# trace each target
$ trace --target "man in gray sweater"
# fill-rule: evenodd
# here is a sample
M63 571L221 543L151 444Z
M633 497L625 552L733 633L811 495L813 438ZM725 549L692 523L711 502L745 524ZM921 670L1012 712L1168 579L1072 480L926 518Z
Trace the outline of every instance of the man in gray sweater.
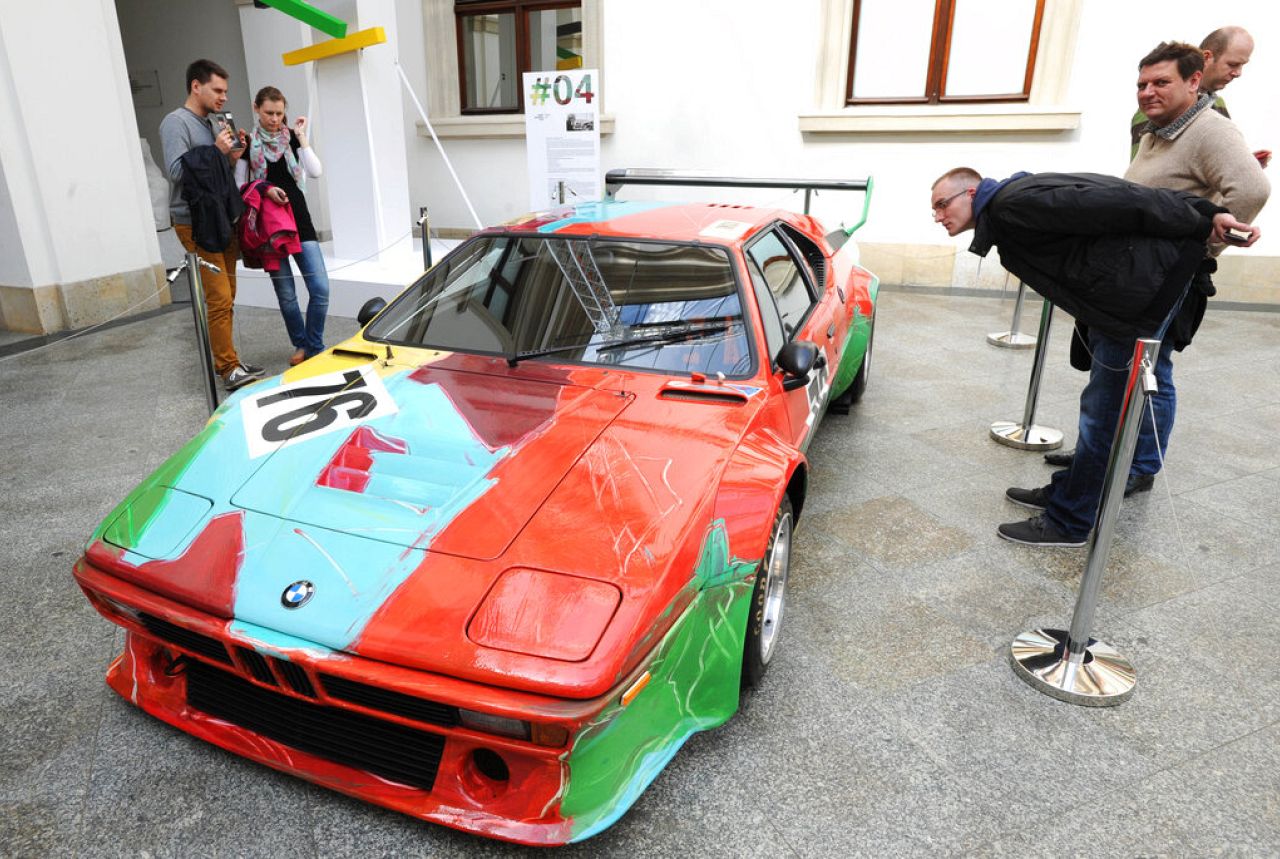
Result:
M236 135L222 126L216 135L210 123L210 115L221 110L227 99L228 77L226 70L210 60L200 59L190 65L186 72L187 98L184 104L164 117L160 125L164 167L170 181L170 212L176 234L184 247L219 268L220 272L203 269L201 275L206 299L208 325L215 369L222 377L226 391L232 391L255 380L263 374L263 368L242 362L233 343L235 282L239 248L233 230L230 243L223 250L211 251L199 246L194 239L190 209L182 194L183 157L197 147L214 147L227 158L229 170L244 149L244 131Z

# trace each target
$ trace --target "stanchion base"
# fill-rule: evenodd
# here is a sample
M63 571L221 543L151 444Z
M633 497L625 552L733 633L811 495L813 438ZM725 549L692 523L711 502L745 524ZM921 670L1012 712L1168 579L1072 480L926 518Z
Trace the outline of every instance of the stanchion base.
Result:
M1059 430L1033 424L1027 428L1015 421L998 421L992 424L990 431L991 437L998 443L1018 449L1041 451L1057 449L1063 445L1063 433Z
M1136 685L1136 672L1128 660L1104 642L1092 638L1086 650L1083 663L1073 666L1066 657L1067 630L1037 629L1020 635L1011 644L1010 655L1015 674L1039 691L1059 700L1083 706L1115 706L1131 697Z
M1037 337L1032 335L1013 331L999 333L992 333L987 335L987 342L991 345L1004 348L1019 349L1027 349L1035 347L1037 343Z

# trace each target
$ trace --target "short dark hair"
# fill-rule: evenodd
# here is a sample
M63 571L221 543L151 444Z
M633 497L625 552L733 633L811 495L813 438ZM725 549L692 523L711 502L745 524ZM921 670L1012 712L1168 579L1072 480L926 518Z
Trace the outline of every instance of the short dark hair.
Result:
M982 176L976 170L966 167L957 167L947 171L932 183L931 188L935 187L939 184L947 180L954 179L958 180L967 187L976 187L982 180Z
M1155 64L1167 61L1176 61L1178 72L1183 80L1187 80L1197 72L1202 72L1204 68L1204 57L1201 49L1185 42L1172 41L1160 43L1139 62L1139 71L1144 68Z
M1234 38L1240 35L1248 35L1247 31L1239 26L1227 26L1216 29L1204 38L1199 46L1202 51L1209 51L1216 57L1220 57L1227 49Z
M255 108L260 107L267 101L277 100L282 102L287 106L287 100L281 91L277 88L273 86L265 86L259 90L254 99L254 104Z
M225 80L229 80L229 76L226 70L218 64L208 59L197 59L188 66L186 72L186 92L190 94L192 82L197 82L204 84L208 83L213 76L221 77Z

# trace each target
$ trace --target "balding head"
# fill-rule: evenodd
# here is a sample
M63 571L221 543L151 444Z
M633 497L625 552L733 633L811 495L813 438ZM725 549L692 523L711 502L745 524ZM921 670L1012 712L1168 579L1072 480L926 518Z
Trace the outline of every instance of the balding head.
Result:
M1205 91L1215 92L1223 88L1242 73L1244 66L1249 62L1255 44L1251 36L1244 28L1237 26L1226 26L1218 29L1209 34L1200 44L1205 60L1204 73L1200 88Z

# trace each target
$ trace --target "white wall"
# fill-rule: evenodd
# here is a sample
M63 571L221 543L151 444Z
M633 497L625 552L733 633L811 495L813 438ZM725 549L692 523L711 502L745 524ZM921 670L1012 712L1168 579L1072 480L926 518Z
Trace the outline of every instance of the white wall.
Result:
M239 127L251 128L250 108L253 91L247 73L238 12L234 0L114 0L128 73L135 75L157 71L162 103L158 106L141 106L136 109L138 135L149 140L156 164L163 164L158 128L164 116L184 103L186 96L184 77L187 66L196 59L210 59L224 67L230 76L227 110L231 110ZM285 17L273 10L261 10L275 17Z
M29 3L0 16L0 154L7 199L0 202L12 214L0 219L0 258L6 258L0 281L12 286L66 284L147 268L160 262L140 150L133 132L132 107L112 0L80 0L74 3Z
M964 164L999 178L1017 170L1123 172L1127 164L1129 119L1135 111L1136 62L1161 40L1180 38L1195 43L1217 26L1240 23L1252 32L1259 46L1243 77L1224 90L1229 107L1253 148L1280 148L1280 111L1274 110L1274 85L1280 66L1280 5L1258 0L1221 8L1188 0L1168 0L1159 6L1084 0L1067 106L1083 111L1080 128L1072 132L984 134L801 134L796 114L814 109L820 22L817 2L783 4L734 0L653 0L644 3L607 2L603 11L605 111L616 117L616 133L602 139L603 167L650 166L704 169L723 174L852 178L873 174L877 184L871 219L858 236L868 242L954 244L967 247L967 239L951 240L931 221L927 204L931 180L948 168ZM527 203L523 140L444 140L483 221L493 223L521 214ZM469 217L429 139L417 136L409 123L411 198L431 205L434 226L468 226ZM402 62L421 71L424 46L411 39L414 15L421 28L420 0L399 0ZM832 223L855 218L856 195L827 194L815 203L815 214ZM1267 235L1249 254L1280 254L1280 202L1258 219ZM712 192L702 191L627 189L623 197L695 198ZM732 192L737 200L799 206L799 197ZM452 31L429 44L456 51Z

